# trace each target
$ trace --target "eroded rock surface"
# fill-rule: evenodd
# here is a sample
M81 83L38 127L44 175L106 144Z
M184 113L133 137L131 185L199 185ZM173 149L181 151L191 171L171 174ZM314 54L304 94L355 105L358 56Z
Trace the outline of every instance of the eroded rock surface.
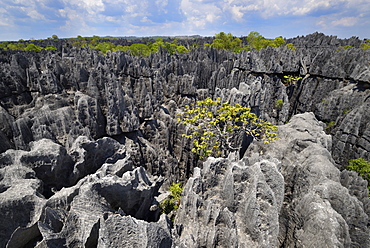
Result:
M0 170L1 182L1 216L2 220L0 246L5 247L21 247L25 245L37 245L37 247L97 247L120 247L120 243L135 244L142 246L171 247L172 242L170 227L164 214L158 222L159 209L151 207L156 204L155 198L162 183L163 179L159 178L150 178L142 167L133 169L131 160L126 153L107 153L99 162L99 152L106 151L106 147L95 150L84 149L85 158L80 156L76 164L80 165L82 161L88 163L90 156L95 155L96 163L100 163L93 173L87 169L88 165L94 170L94 164L85 164L84 169L91 175L86 175L71 187L55 188L56 193L48 199L44 198L43 180L48 186L53 178L50 172L54 172L69 176L74 180L72 166L67 174L58 167L60 161L71 162L72 158L62 150L55 149L60 146L49 140L41 140L32 145L31 151L9 150L0 158L4 165ZM63 179L67 184L70 180L56 177L53 184L57 185L57 179ZM92 143L85 140L87 148ZM103 138L102 143L109 144ZM48 156L36 160L41 156Z
M232 156L217 159L209 158L203 165L202 169L196 168L194 173L185 186L180 208L175 223L175 229L177 233L177 241L181 247L369 247L370 233L369 226L370 200L366 197L368 193L363 180L352 172L339 172L330 153L332 138L323 131L325 125L317 120L312 113L305 113L293 117L288 124L279 127L279 140L268 145L252 144L243 159L239 160Z
M369 207L365 182L354 173L344 170L349 159L362 157L370 161L370 117L368 113L370 97L370 50L352 49L337 51L336 47L346 45L359 46L359 39L344 40L318 33L289 40L299 49L295 51L285 47L238 53L213 49L197 49L185 54L171 55L162 49L148 57L134 57L125 52L109 52L105 55L88 48L78 49L56 40L57 51L28 52L0 51L0 214L3 221L0 225L0 247L20 247L24 245L43 247L78 246L97 247L119 247L120 243L143 246L199 245L281 247L333 246L354 247L368 245L369 235L368 225ZM202 165L190 151L192 143L181 136L186 129L176 121L176 114L187 104L208 97L219 97L223 100L249 107L260 117L279 125L292 121L280 129L278 141L268 146L252 144L243 159L211 159ZM189 178L173 235L164 216L159 217L155 196L162 181L158 176L164 176L164 186L180 181L185 184ZM302 80L292 84L283 79L285 75L303 76ZM293 116L310 111L325 124L319 122L310 114ZM210 43L210 39L202 39L199 44Z
M279 214L284 196L284 180L279 171L276 163L264 160L249 165L248 159L237 161L231 157L227 159L217 159L209 158L203 165L203 169L196 168L194 176L190 178L185 186L180 208L175 223L181 247L276 247L279 230Z

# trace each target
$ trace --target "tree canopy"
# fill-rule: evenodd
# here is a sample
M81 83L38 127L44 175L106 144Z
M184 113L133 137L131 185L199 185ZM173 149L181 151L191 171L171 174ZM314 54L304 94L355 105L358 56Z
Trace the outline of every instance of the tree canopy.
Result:
M219 50L229 50L235 52L240 52L242 49L242 41L238 38L234 38L232 34L230 33L227 34L223 32L219 32L221 33L216 34L212 44L210 46Z

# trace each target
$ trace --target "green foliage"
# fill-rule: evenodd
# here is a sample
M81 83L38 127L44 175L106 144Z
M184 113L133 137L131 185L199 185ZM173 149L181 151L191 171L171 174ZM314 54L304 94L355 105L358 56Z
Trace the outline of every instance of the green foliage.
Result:
M26 46L25 45L24 43L9 43L7 46L8 49L11 50L24 50Z
M0 42L0 49L5 50L9 49L7 47L8 44L5 42Z
M268 122L258 118L254 113L251 113L251 109L240 105L230 106L228 102L221 103L220 97L215 101L210 98L204 100L198 101L194 104L185 106L184 112L179 114L178 121L183 124L189 127L190 133L182 136L193 141L193 147L191 151L199 156L200 159L205 159L210 156L218 157L222 155L222 151L228 152L235 151L241 148L240 145L235 146L235 138L243 132L257 139L263 140L266 144L277 139L276 135L277 127Z
M364 44L363 42L360 46L360 48L366 50L370 48L370 39L365 39Z
M54 51L58 49L54 46L52 45L51 45L47 45L45 48L45 50L47 50Z
M330 122L327 122L326 125L326 129L330 129L334 127L335 123L334 121Z
M168 51L171 55L177 52L182 53L186 53L189 51L185 47L181 45L177 45L177 41L176 40L171 43L169 42L163 42L163 39L160 38L156 39L156 42L145 45L147 44L136 43L129 46L116 45L111 42L98 42L101 38L97 36L92 37L94 38L87 38L79 37L76 42L72 43L73 46L80 47L84 47L89 46L90 48L95 49L105 54L109 51L115 52L118 51L130 51L131 55L136 56L148 56L152 53L158 52L160 47Z
M24 49L26 51L31 51L40 52L43 48L44 47L37 46L32 43L28 44Z
M177 52L182 53L187 53L188 51L188 49L182 45L179 45L177 48Z
M108 50L109 51L113 50L115 48L115 44L111 42L103 42L99 43L95 46L90 46L91 48L96 49L104 54L106 54Z
M349 164L347 167L348 170L356 171L363 179L367 180L368 183L369 195L370 198L370 162L362 158L357 158L359 159L353 159L349 160Z
M180 202L180 200L183 189L184 188L180 187L180 183L172 183L171 187L170 185L169 187L169 191L170 193L168 198L167 198L160 204L161 212L167 214L171 213L174 209L175 211L179 208Z
M276 109L280 110L284 104L284 101L281 99L279 99L275 101L274 105Z
M235 52L240 52L242 49L242 41L238 38L234 38L232 34L230 33L226 34L223 32L221 32L217 34L216 33L215 38L210 46L219 50L229 50Z
M344 109L342 113L345 114L349 113L352 109Z
M276 39L267 39L260 34L260 33L253 31L252 31L248 34L247 39L248 45L246 46L245 47L246 50L254 50L252 49L258 50L269 47L277 48L282 46L285 44L285 40L280 36L275 38Z
M280 37L277 37L273 40L271 41L270 46L276 48L283 46L284 43L285 45L285 39L284 41L283 37L279 36Z
M51 46L47 46L46 48L39 46L36 45L32 43L16 42L18 43L13 42L9 43L5 42L1 43L0 44L0 49L7 50L13 50L28 51L32 51L39 52L44 49L47 50L56 50L56 48L54 47L55 49L51 49Z
M287 43L286 45L288 49L294 50L295 52L296 48L293 43Z
M57 40L60 38L58 36L54 34L53 36L52 34L52 39Z
M302 79L303 78L299 76L287 75L286 75L282 78L284 78L284 84L288 85L292 84L296 84L298 81Z
M212 47L221 50L229 50L235 52L240 52L243 50L249 51L254 49L259 50L263 48L271 47L276 48L283 46L285 44L285 40L280 36L273 39L267 39L257 32L251 31L246 38L248 45L243 47L242 40L238 38L234 38L234 36L230 33L227 34L223 32L215 35L215 39L213 40L212 44L205 44L205 47Z
M255 31L251 31L248 35L247 37L248 47L247 45L247 50L250 50L254 49L259 50L263 48L265 48L265 44L263 44L265 39L261 34Z
M159 47L164 47L165 45L165 43L164 43L162 38L158 38L155 40L157 41L151 44L149 44L149 47L152 53L155 53L159 51Z
M80 39L76 39L76 41L72 43L72 46L80 48L84 47L88 47L90 45L88 41L88 40L81 38Z
M138 56L149 56L151 52L149 47L147 45L138 43L136 44L132 44L129 48L129 52L130 50L131 55Z
M341 46L337 47L336 51L337 49L337 51L344 50L352 48L356 48L350 45L345 45L347 46Z
M157 37L156 42L149 44L148 47L149 47L151 52L154 53L158 52L160 47L164 48L166 50L172 55L177 52L180 53L188 53L189 50L185 47L182 45L178 45L178 41L176 40L175 40L172 42L164 42L162 38L158 38Z
M326 98L323 98L322 101L323 105L327 106L329 102Z

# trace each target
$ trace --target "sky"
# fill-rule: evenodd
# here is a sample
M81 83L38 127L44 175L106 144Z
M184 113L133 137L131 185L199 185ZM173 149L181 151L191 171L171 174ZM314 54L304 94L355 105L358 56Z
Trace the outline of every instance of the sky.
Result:
M238 37L247 35L252 31L256 31L268 39L280 36L288 38L319 32L329 35L334 35L340 38L349 38L355 35L361 39L370 38L370 0L222 0L89 0L0 0L0 41L39 39L43 39L56 35L60 38L65 38L81 36L138 36L142 37L155 36L172 36L191 35L212 36L220 32L230 33Z

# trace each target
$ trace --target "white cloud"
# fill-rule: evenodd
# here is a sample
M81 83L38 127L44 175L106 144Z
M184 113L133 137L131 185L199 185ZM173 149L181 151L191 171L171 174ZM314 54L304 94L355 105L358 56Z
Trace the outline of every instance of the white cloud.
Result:
M348 27L356 25L358 21L358 17L343 17L343 18L336 20L335 20L330 23L334 26L344 26Z
M363 11L370 11L370 1L366 0L303 0L299 1L293 0L225 0L223 1L214 1L215 5L222 5L224 11L229 11L235 20L239 20L244 17L247 12L253 12L258 14L265 18L288 15L301 16L308 15L312 13L321 12L323 13L335 10L339 11L343 11L347 8L352 8L357 9L361 4Z
M0 8L0 26L12 26L13 24L13 23L9 18L7 15L7 13L6 9L2 8Z
M64 0L64 2L67 6L69 5L73 6L83 12L87 12L88 14L93 15L99 12L104 11L104 5L102 1L103 0L81 0L77 1L71 0Z
M166 7L168 4L168 0L156 0L155 3L159 11L161 11L165 13L167 13Z
M182 0L180 6L181 9L186 19L186 21L189 30L193 30L192 26L193 27L202 29L206 27L206 25L216 22L220 17L222 13L221 9L215 4L211 1L193 0Z
M230 11L232 15L234 20L239 21L239 22L243 20L243 17L245 13L244 12L248 10L248 6L246 7L238 6L234 5L230 7Z
M299 32L305 33L315 31L329 32L346 29L348 33L360 26L369 33L370 29L365 27L370 25L370 0L364 0L259 0L132 0L7 0L0 6L0 25L2 30L12 30L13 33L25 31L34 32L44 33L49 32L45 37L50 36L50 32L65 36L102 34L107 35L152 35L191 34L212 35L220 31L231 32L238 35L244 35L251 30L256 30L262 33L263 29L277 32L278 24L282 33L288 33L287 26L296 28L295 35ZM28 34L25 38L37 36L37 34ZM0 36L7 37L4 31ZM268 24L273 19L274 23ZM17 27L15 23L21 23Z
M38 12L34 9L28 9L30 10L25 9L25 11L29 17L33 18L31 19L42 20L46 20L46 17Z

